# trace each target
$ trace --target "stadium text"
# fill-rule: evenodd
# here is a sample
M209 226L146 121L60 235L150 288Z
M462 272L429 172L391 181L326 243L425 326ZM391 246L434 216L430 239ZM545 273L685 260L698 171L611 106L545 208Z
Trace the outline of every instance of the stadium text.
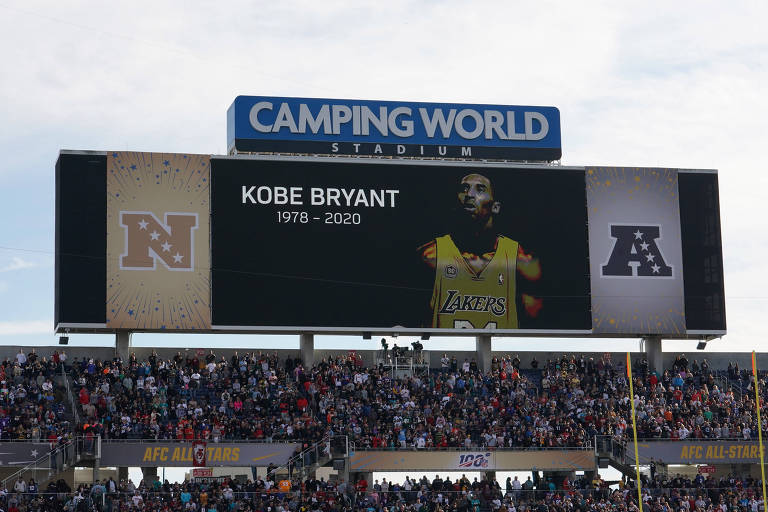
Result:
M396 208L396 200L399 190L384 189L326 188L311 187L309 191L309 204L315 206L362 207L373 207ZM242 188L242 204L304 205L306 200L303 187L261 186L244 186Z
M400 106L390 109L386 106L379 106L375 111L365 105L323 104L313 113L305 102L295 106L283 101L277 108L271 101L259 101L250 108L249 119L251 126L260 133L277 133L286 128L291 134L322 133L329 136L342 134L342 125L351 123L353 136L369 136L374 130L383 136L393 135L400 138L413 137L415 133L414 111L410 107ZM449 109L421 107L417 109L425 135L430 139L437 137L448 139L455 133L465 140L486 139L537 141L545 138L549 131L549 122L542 113L534 111L523 111L522 132L516 127L515 112L490 109L479 111L473 108Z

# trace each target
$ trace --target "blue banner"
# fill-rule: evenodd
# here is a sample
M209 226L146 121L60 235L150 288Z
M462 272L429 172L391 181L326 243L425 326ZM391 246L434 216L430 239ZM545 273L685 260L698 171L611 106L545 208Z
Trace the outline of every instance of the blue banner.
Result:
M514 159L551 161L561 158L560 117L556 107L429 103L251 96L238 96L228 110L227 121L228 151L283 152L363 155Z

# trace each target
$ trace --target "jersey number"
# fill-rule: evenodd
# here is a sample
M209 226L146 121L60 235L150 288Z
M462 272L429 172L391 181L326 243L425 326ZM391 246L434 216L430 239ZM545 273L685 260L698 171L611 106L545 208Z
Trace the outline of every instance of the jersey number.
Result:
M454 320L454 328L459 329L475 329L475 327L470 321L466 320ZM482 329L490 330L497 329L497 322L493 321L488 321Z

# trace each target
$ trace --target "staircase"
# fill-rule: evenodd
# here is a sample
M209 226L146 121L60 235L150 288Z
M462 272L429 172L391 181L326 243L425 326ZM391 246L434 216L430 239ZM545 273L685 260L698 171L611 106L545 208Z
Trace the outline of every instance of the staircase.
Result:
M595 443L595 450L599 462L606 462L611 466L618 470L624 475L631 478L636 478L636 469L627 456L627 444L613 439L612 436L596 436ZM604 467L601 463L599 466Z
M34 478L40 489L44 489L47 484L52 480L57 480L64 471L73 468L76 461L75 451L75 443L71 441L65 444L59 445L55 449L3 479L0 483L3 489L12 489L16 480L20 477L27 481L31 478Z
M282 473L286 472L293 477L297 477L305 481L317 468L328 465L332 461L334 452L334 441L338 442L343 440L344 444L343 456L347 456L346 444L347 444L346 436L327 436L290 458L286 463L269 471L267 477L273 477L278 473Z

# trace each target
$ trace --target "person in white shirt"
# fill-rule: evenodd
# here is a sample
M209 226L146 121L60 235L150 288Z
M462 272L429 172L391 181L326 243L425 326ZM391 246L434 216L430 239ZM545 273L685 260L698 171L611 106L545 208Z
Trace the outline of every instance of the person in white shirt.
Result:
M21 493L25 493L27 489L27 485L23 478L21 477L20 476L14 485L14 490L17 492Z

